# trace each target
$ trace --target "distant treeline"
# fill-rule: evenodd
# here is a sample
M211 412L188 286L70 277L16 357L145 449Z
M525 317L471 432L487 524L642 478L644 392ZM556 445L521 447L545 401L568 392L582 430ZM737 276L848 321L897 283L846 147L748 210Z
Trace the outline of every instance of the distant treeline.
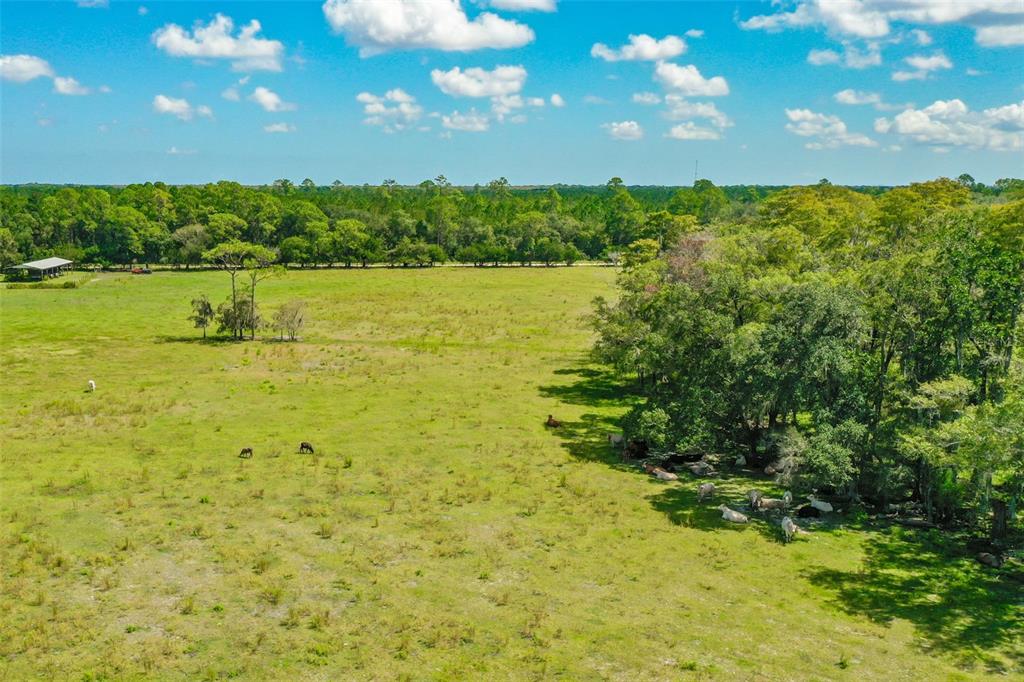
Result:
M287 180L257 187L224 181L213 184L173 186L158 182L120 186L21 185L0 187L0 268L22 260L57 255L80 262L97 264L162 263L189 266L203 262L203 254L219 244L240 241L272 248L282 264L424 264L453 260L480 265L506 263L552 263L613 257L638 240L652 240L663 246L704 224L752 221L759 214L765 201L789 190L785 187L752 185L720 187L701 179L691 187L626 186L618 177L599 187L566 185L513 188L503 177L484 186L454 187L442 176L415 186L401 186L390 180L376 186L318 185L308 179L297 185ZM950 183L980 201L1003 201L1024 194L1024 181L1005 178L988 187L965 175ZM852 190L867 197L885 195L888 187L859 187Z

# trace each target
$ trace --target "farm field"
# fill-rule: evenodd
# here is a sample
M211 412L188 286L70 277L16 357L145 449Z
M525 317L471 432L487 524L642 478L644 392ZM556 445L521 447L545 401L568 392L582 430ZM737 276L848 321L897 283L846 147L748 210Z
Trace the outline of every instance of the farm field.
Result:
M307 300L309 322L300 342L204 340L186 319L191 298L206 293L216 305L228 294L228 276L215 272L101 276L74 290L0 290L0 428L0 679L303 679L926 680L1024 676L1024 589L980 567L942 534L875 526L864 516L846 514L783 546L775 524L726 527L714 505L726 500L736 509L749 486L771 489L765 479L727 470L716 502L697 505L694 481L660 483L621 463L604 439L630 401L623 383L587 361L591 299L613 293L613 269L549 268L294 271L260 285L264 314L291 298ZM542 426L549 412L566 423L556 432ZM315 444L316 456L296 453L302 439ZM251 461L236 457L243 445L255 449Z

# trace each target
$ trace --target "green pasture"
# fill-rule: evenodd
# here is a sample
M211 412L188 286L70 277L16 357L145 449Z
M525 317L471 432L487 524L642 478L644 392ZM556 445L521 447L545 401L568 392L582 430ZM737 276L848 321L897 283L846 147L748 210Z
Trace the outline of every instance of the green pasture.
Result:
M860 512L838 515L786 546L773 522L728 527L713 507L725 500L738 510L747 488L772 489L763 478L725 468L717 501L697 505L695 480L661 483L620 462L605 440L630 400L627 383L586 361L591 336L585 321L593 296L613 294L614 270L599 267L545 268L295 271L259 286L264 315L291 298L307 301L309 324L296 343L205 341L186 319L191 299L205 292L216 306L229 292L225 273L102 274L73 289L0 289L0 680L53 679L441 680L492 679L639 680L945 680L1024 676L1024 587L1013 574L981 568L962 545L937 531L914 531L877 525ZM549 412L566 423L561 430L542 426ZM303 439L315 445L316 456L297 454ZM255 449L251 461L236 457L243 445Z

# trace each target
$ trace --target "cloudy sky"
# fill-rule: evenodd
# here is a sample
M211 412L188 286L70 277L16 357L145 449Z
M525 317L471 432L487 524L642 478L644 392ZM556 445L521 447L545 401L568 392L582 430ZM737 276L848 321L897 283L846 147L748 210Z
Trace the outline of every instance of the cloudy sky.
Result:
M442 173L465 185L505 176L513 183L601 183L616 174L631 184L685 184L698 172L718 183L807 183L826 177L837 183L899 183L967 172L984 181L1024 174L1024 2L1018 0L803 0L776 2L589 2L570 0L327 0L323 2L3 2L0 29L0 182L110 183L158 180L179 183L232 179L251 184L310 177L318 182L377 183L388 177L410 184Z

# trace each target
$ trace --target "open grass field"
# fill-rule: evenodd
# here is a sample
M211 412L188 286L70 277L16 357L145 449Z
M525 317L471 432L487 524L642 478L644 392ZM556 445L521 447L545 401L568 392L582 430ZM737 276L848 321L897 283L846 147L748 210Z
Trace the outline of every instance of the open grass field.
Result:
M595 295L612 293L613 270L589 268L452 269L294 272L261 285L265 312L291 297L308 300L310 322L300 342L202 342L186 320L190 298L205 292L217 304L229 291L226 274L102 275L76 290L0 290L0 415L3 437L0 474L0 679L289 679L940 680L1024 677L1024 586L985 569L950 548L942 535L873 526L852 514L783 546L774 526L725 527L712 503L696 505L694 482L660 483L621 463L604 440L629 398L615 378L585 364L590 335L582 319ZM767 484L731 472L720 485L736 509L747 488ZM556 433L542 427L549 412L567 423ZM315 457L296 453L302 439L318 448ZM255 448L251 461L236 457L243 445Z

